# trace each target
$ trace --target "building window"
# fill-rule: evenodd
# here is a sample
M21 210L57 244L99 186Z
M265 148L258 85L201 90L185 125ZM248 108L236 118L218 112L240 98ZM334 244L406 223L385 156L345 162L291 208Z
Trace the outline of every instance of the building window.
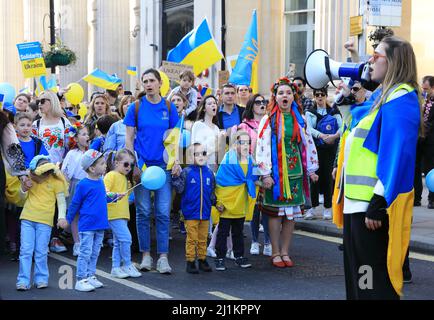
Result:
M310 52L314 50L315 14L315 0L285 0L285 22L286 26L285 45L285 72L289 74L291 71L297 75L303 75L303 68L305 59Z
M194 28L194 0L163 0L163 16L162 25L163 29L162 38L162 60L166 60L168 51L174 48L184 36Z

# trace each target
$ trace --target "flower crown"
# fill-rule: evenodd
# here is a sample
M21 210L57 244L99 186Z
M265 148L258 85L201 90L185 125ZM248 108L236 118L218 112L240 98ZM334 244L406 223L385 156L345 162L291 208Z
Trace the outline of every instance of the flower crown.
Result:
M66 130L67 135L71 138L76 136L79 130L83 128L83 127L82 123L78 122L76 122L70 125L72 126L70 127Z
M291 81L291 80L286 77L283 77L279 79L274 83L271 89L273 96L276 96L277 91L278 87L282 85L289 85L295 94L297 92L297 88L295 86Z

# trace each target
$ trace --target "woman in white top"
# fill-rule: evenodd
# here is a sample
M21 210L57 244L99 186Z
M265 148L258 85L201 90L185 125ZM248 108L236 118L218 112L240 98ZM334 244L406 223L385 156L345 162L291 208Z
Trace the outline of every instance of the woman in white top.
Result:
M34 121L32 130L34 135L35 135L43 141L48 152L52 163L62 163L66 150L68 134L71 127L70 121L65 117L60 105L59 99L55 93L49 91L45 91L40 95L39 100L40 101L39 106L41 115L41 119Z
M206 147L208 157L207 166L215 173L218 167L219 154L223 155L224 150L220 151L220 147L224 148L224 141L225 135L223 130L220 134L220 130L217 126L217 99L213 95L209 95L202 100L199 106L198 117L192 128L192 133L191 144L200 143Z

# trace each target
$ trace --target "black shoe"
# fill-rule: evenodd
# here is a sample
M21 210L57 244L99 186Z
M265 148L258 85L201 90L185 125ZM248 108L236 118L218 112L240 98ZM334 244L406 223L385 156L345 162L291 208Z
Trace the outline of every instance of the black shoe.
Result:
M406 283L412 283L412 274L410 270L403 270L403 282Z
M198 274L199 272L196 266L196 265L195 261L189 262L191 261L187 261L186 268L186 272L193 274Z
M226 270L225 263L224 259L215 259L215 269L218 271L224 271Z
M235 264L240 267L243 268L250 268L252 265L249 263L247 258L241 257L239 257L235 259Z
M414 203L414 207L420 207L421 205L421 201L419 200L415 200Z
M427 208L430 209L434 209L434 202L430 201L429 202Z
M199 270L206 272L211 272L212 270L212 269L208 263L206 259L202 260L199 259L198 261L199 263Z

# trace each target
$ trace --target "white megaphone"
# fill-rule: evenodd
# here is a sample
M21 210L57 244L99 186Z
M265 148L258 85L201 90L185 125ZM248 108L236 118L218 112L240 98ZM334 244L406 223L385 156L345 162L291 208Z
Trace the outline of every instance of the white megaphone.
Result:
M326 86L329 81L337 80L343 77L348 77L355 81L365 82L369 81L369 63L344 63L335 61L329 58L329 54L325 51L321 49L316 49L309 54L305 61L304 68L304 77L308 85L313 89L320 89Z

